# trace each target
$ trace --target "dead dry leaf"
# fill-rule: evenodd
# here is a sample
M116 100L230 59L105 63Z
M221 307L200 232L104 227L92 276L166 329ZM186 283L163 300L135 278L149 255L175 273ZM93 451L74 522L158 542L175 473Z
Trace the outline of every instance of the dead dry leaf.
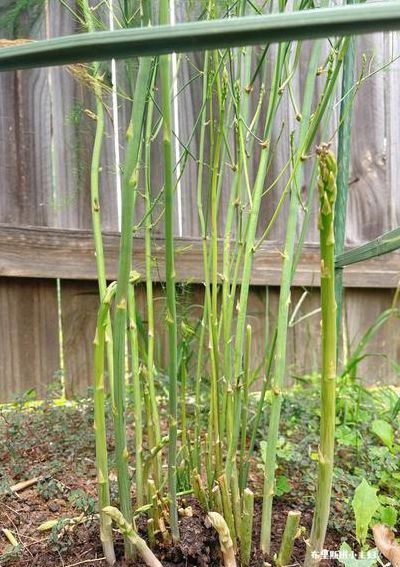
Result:
M400 567L400 545L396 541L393 532L391 528L383 524L376 524L372 529L374 537L375 543L380 552L390 561L393 567Z

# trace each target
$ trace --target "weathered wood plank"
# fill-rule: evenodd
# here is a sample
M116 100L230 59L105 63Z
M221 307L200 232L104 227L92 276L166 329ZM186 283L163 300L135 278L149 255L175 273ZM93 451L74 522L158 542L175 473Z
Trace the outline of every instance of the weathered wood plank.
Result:
M56 213L56 218L54 226L73 228L89 228L91 224L90 189L90 166L94 121L85 110L92 109L92 99L88 86L75 79L67 67L55 67L48 70L51 88L52 104L53 138L54 151L53 155L54 183L53 207ZM78 24L73 15L58 2L50 2L48 8L49 27L48 32L49 38L77 33L79 29ZM71 11L76 9L76 0L67 0Z
M39 396L45 396L47 388L56 377L59 369L59 351L56 285L54 281L48 280L9 278L0 278L0 396L0 401L10 400L13 396L34 388Z
M389 220L390 227L394 229L400 225L400 192L398 189L398 182L400 178L399 156L400 154L400 121L398 118L398 114L400 94L400 60L398 56L400 52L400 34L395 32L385 34L384 55L385 61L392 61L390 65L383 74L383 79L385 83L385 129L387 134L386 155L386 182L390 198L387 203Z
M68 281L61 281L61 303L65 373L65 386L67 395L72 396L82 392L92 383L93 361L93 341L95 333L97 313L99 305L99 296L96 282Z
M8 276L96 280L96 269L92 233L87 231L52 229L33 227L24 229L0 225L0 276ZM398 284L400 253L394 252L389 255L350 266L344 270L344 279L346 287L395 288ZM201 239L176 238L176 281L204 282ZM256 285L279 285L282 260L282 245L276 242L264 243L255 253L251 284ZM304 249L294 280L294 285L319 286L319 276L320 264L318 246L307 245ZM119 236L114 233L104 233L104 244L107 278L116 279L119 248ZM164 241L155 238L153 245L154 268L153 273L154 281L164 281L165 275ZM138 237L134 242L133 267L144 274L145 260L144 241Z
M371 240L390 229L389 212L390 192L386 184L385 161L386 134L385 132L384 81L382 73L377 73L361 84L355 100L353 119L352 158L350 175L351 183L349 188L348 209L348 217L346 225L346 244L360 243ZM362 61L361 54L365 53L368 71L379 68L383 63L384 43L383 34L374 34L357 39L356 73L360 73Z
M92 380L92 345L95 328L95 318L98 305L98 295L94 283L74 281L63 281L62 286L63 318L66 361L66 385L68 394L82 393ZM313 289L296 288L292 289L290 316L291 322L288 331L286 385L293 384L300 377L319 372L321 361L320 313L318 309L320 304L319 290ZM390 362L400 360L400 343L391 339L400 333L400 319L394 318L385 323L373 339L366 347L365 352L375 354L359 365L358 375L363 384L373 385L378 380L383 383L396 383L398 377ZM393 290L369 290L348 290L346 298L347 324L345 336L350 340L350 354L362 336L373 322L376 316L391 305ZM265 354L266 298L265 288L256 286L250 289L247 318L247 322L252 328L251 370L260 370L256 377L258 385L263 376L263 362ZM156 366L162 372L167 362L167 340L165 316L165 291L160 283L154 285L154 309L156 321ZM179 318L185 317L195 329L201 317L201 309L204 299L204 287L196 284L177 289ZM268 287L268 317L269 341L272 336L276 323L279 297L279 287ZM147 334L147 315L144 285L138 285L137 290L137 307L143 326L143 332ZM208 371L207 354L205 350L204 371Z
M393 317L382 326L366 347L365 352L372 355L365 358L358 366L357 377L371 385L392 383L398 385L399 377L391 364L391 360L399 364L400 356L400 318ZM362 289L352 290L345 290L345 305L347 332L352 352L363 335L382 312L392 306L393 296L393 291L387 290L372 290Z
M0 74L0 142L2 150L0 156L0 176L2 188L0 192L0 222L12 224L51 225L53 216L51 205L52 187L51 154L51 108L47 69L35 69ZM11 39L19 38L44 39L46 35L46 22L44 13L36 6L32 11L26 10L6 29L0 29L0 36ZM5 17L13 7L14 2L7 1L2 3L0 16Z

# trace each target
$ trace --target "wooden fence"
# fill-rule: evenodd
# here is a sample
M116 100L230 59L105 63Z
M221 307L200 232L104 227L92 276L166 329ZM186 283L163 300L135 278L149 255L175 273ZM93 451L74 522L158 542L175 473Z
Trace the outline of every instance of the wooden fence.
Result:
M76 80L70 68L53 68L0 73L0 300L0 401L9 400L17 393L34 387L41 396L58 374L63 359L66 388L70 394L83 389L91 380L92 341L98 300L93 242L91 233L90 182L90 162L95 123L93 119L93 97L85 84ZM358 87L353 124L352 161L346 240L349 247L367 241L400 224L399 158L400 152L400 120L397 112L400 93L400 36L394 33L357 38L358 71L361 77L362 53L366 56L363 80ZM319 357L319 315L315 314L297 323L300 318L316 309L319 298L318 234L314 214L294 283L291 311L303 299L289 330L288 378L317 370ZM399 252L345 269L345 339L350 346L355 344L379 314L391 305L400 272ZM248 317L253 327L255 360L260 360L264 352L266 335L273 327L277 312L282 252L286 223L284 210L267 241L255 252ZM190 157L182 179L182 236L176 239L176 257L180 304L183 309L202 302L201 242L196 209L196 162ZM75 33L78 29L77 21L55 0L36 4L15 23L3 18L12 2L8 0L0 10L0 37L35 39ZM118 253L118 212L114 136L111 120L108 120L101 181L101 200L108 279L115 279ZM378 356L368 357L359 365L359 376L367 383L396 383L398 376L391 361L400 362L400 322L392 319L380 329L366 350ZM183 90L179 97L180 138L187 141L199 104L199 82L192 78L193 68L183 56L177 81ZM287 139L280 132L288 133L294 116L289 99L284 96L276 135L277 145L274 162L269 176L272 180L288 158ZM156 307L161 329L163 325L162 283L165 269L163 251L162 226L159 222L154 249L154 276L159 285ZM259 234L270 217L280 193L279 188L264 199ZM144 246L139 232L134 243L134 266L139 272L144 264ZM120 141L126 126L128 105L126 101L119 104ZM163 184L157 165L152 174L155 195ZM144 290L139 299L139 310L145 325ZM190 154L196 156L198 140L195 136L190 145ZM179 3L181 18L186 17L185 3ZM229 169L227 165L223 186L229 185ZM199 313L195 306L190 312L194 319ZM163 340L161 336L159 357L162 361ZM302 90L300 72L296 91ZM338 113L335 105L333 122Z

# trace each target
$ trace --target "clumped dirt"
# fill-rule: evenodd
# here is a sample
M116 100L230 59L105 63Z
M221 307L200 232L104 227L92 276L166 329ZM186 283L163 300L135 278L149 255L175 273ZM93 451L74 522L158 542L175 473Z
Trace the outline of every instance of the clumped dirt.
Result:
M91 407L74 409L35 411L0 414L0 564L15 567L106 567L100 542L98 520L95 513L96 479ZM158 539L154 552L165 567L222 567L218 537L213 528L207 526L205 512L193 497L187 497L181 505L193 507L193 516L180 518L180 542L173 546ZM251 478L253 490L256 495L253 528L253 547L250 567L264 567L265 563L273 564L273 556L278 552L288 511L297 509L302 512L301 524L305 533L295 542L292 564L302 565L305 553L305 541L310 529L312 518L311 502L302 497L300 474L297 478L296 485L291 492L276 498L274 502L272 548L271 557L262 557L258 549L261 521L261 504L262 482L256 472ZM143 567L139 559L129 563L123 559L123 538L115 531L115 546L118 567ZM11 484L38 476L41 481L18 493L9 492ZM332 529L328 534L325 548L337 551L340 546L340 535ZM40 532L37 527L50 520L60 521L51 531ZM84 523L77 523L73 526L63 524L63 519L78 518L83 514L87 518ZM19 545L13 550L3 529L11 530ZM142 535L146 537L143 519L137 526ZM112 500L116 497L116 482L111 481ZM325 561L325 567L334 567L335 561ZM113 449L110 436L109 441L110 456ZM111 475L114 469L111 461Z
M97 567L106 567L106 562L102 559L102 552L98 529L98 522L95 516L83 524L66 530L56 542L50 533L41 533L36 530L40 524L52 518L77 516L68 502L62 499L56 499L46 502L33 488L24 491L19 495L10 495L2 497L0 516L0 526L10 528L23 545L19 554L3 558L2 563L18 567L36 566L41 567L77 567L81 565ZM217 534L205 521L205 514L198 502L191 497L185 503L193 508L193 516L180 519L181 542L171 547L158 542L154 552L165 567L220 567L222 563ZM293 508L293 498L290 503L281 498L276 500L273 517L273 535L271 556L263 557L257 548L261 524L261 500L256 499L253 532L253 550L250 566L255 567L263 567L266 562L273 564L273 557L278 551L284 528L287 512ZM302 565L305 552L305 538L311 523L311 512L303 512L301 524L306 530L303 536L296 540L292 560L293 564ZM116 533L115 546L119 567L141 567L145 565L139 560L128 562L123 559L123 551L122 538ZM327 537L326 548L337 550L340 546L340 535L331 531ZM4 554L8 542L2 533L0 553ZM334 562L327 561L321 564L334 566Z

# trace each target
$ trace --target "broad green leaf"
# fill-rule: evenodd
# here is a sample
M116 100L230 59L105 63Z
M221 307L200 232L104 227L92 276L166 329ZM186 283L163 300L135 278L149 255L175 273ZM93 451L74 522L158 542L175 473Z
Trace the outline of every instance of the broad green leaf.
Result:
M386 506L388 507L381 507L380 514L380 516L381 522L391 527L395 527L396 526L397 518L398 514L396 509L390 506Z
M358 432L352 428L346 425L339 425L336 429L336 439L339 445L352 446L357 446L357 444L362 443L362 438Z
M390 449L392 448L394 439L394 431L392 425L386 421L381 419L377 419L372 422L371 426L371 430L382 442L385 445Z
M277 478L276 483L276 495L279 496L283 494L291 492L292 488L289 481L287 477L283 475L281 475Z
M355 514L356 526L356 535L357 539L361 545L364 545L367 535L370 522L372 518L380 506L378 497L377 496L377 489L370 486L366 479L363 479L356 489L352 502L352 506Z
M348 544L344 541L341 545L339 552L339 556L338 561L347 567L373 567L377 562L378 557L378 553L376 549L372 549L367 552L364 552L362 558L356 558L354 553Z

